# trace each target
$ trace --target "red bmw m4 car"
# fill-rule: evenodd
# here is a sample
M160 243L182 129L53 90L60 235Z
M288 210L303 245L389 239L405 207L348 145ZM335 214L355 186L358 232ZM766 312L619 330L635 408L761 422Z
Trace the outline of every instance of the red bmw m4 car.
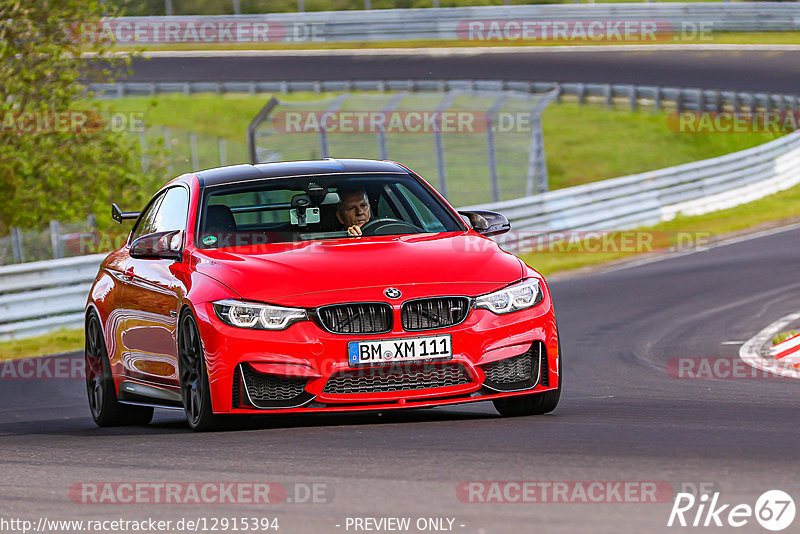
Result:
M428 407L491 400L501 415L541 414L554 410L560 398L561 360L558 331L549 289L541 275L487 237L510 230L506 218L494 212L457 212L425 181L403 165L386 161L328 160L231 166L182 175L161 188L141 212L122 213L115 204L112 210L115 220L136 219L126 244L106 257L91 290L85 312L87 388L92 417L99 426L150 423L154 407L183 409L193 430L212 429L227 415L336 412Z

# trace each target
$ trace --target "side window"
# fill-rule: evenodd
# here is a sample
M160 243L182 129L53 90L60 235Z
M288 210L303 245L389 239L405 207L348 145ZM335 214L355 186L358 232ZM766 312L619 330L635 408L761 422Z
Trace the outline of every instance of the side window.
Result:
M140 237L154 232L157 211L164 197L163 193L153 201L142 215L132 233L131 242Z
M188 212L188 192L182 187L174 187L167 190L155 216L153 232L160 232L176 230L185 230Z
M442 223L425 203L403 184L398 184L397 188L402 195L408 200L416 214L423 223L425 230L433 232L441 232L447 230Z

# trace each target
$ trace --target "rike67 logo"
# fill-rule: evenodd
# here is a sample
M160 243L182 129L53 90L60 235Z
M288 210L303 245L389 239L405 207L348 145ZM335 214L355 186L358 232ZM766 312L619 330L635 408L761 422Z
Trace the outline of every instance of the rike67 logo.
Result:
M765 529L776 532L784 530L791 525L795 517L795 504L791 496L780 490L769 490L760 495L754 506L743 503L734 505L721 502L719 491L712 494L703 494L698 497L690 493L677 493L668 521L667 526L693 527L726 526L737 528L747 525L754 518Z

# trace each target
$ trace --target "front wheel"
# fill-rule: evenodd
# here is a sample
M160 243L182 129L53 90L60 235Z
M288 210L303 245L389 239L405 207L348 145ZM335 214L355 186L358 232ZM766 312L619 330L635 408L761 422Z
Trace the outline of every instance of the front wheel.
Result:
M514 416L537 415L548 413L553 411L559 403L562 384L561 349L560 338L558 344L558 387L554 390L548 391L541 393L535 393L514 397L510 397L493 400L493 404L500 415L508 417Z
M123 404L118 401L107 352L105 342L97 315L93 311L87 319L85 330L85 363L86 385L90 410L94 421L100 427L131 425L147 425L152 419L154 411L151 407L132 406Z
M179 334L179 362L181 391L185 414L190 427L196 431L207 431L217 429L220 423L220 417L213 414L209 384L205 361L204 353L197 325L190 312L186 312L181 319Z

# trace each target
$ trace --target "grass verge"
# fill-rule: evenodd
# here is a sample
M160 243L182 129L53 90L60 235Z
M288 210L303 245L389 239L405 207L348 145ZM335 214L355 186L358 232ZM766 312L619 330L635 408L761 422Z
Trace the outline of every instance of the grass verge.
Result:
M784 332L773 337L772 342L773 345L776 345L786 340L787 339L797 335L799 332L796 330L791 330L793 331Z
M80 350L84 348L84 334L82 329L62 329L58 331L39 336L16 340L0 342L0 361L5 360L30 357L45 354L52 354Z

